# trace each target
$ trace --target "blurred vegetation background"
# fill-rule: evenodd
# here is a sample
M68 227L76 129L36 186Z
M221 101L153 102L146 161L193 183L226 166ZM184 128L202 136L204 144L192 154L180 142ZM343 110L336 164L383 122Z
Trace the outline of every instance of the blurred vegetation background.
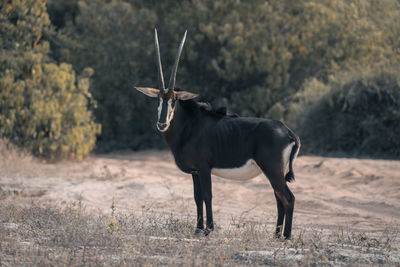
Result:
M169 77L178 44L186 28L189 33L178 72L177 87L201 94L201 101L208 101L217 106L224 106L241 115L280 119L294 129L302 138L303 152L358 156L400 157L400 18L400 0L302 0L262 1L214 0L192 1L120 0L3 0L0 9L0 135L40 156L82 158L94 148L100 150L163 148L165 144L155 127L157 104L134 90L133 86L157 86L153 31L157 26L165 76Z

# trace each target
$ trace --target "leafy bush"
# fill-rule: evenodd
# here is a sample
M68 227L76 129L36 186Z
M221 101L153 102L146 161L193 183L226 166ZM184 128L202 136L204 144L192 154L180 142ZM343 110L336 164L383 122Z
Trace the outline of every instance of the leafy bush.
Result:
M358 155L370 155L400 157L400 140L397 136L400 132L400 77L399 66L374 66L367 67L339 73L332 77L326 85L327 93L316 102L308 107L303 115L298 114L298 128L306 150L317 152L349 152ZM310 83L304 90L315 91L314 83Z
M66 63L56 64L48 57L49 51L49 43L41 39L43 35L50 31L50 21L46 12L45 1L39 0L28 0L24 1L10 1L2 5L0 13L1 19L1 33L2 39L0 57L0 135L38 155L48 157L54 157L58 156L71 157L79 159L90 152L95 145L96 135L100 133L100 126L94 122L92 113L87 106L94 104L89 89L89 78L94 71L89 68L85 69L78 79L71 65Z
M311 78L303 83L302 88L294 94L287 98L281 101L276 103L272 106L268 112L267 117L283 121L292 128L301 128L301 124L299 123L302 119L307 109L313 104L317 102L328 93L329 93L331 89L328 85L321 81L315 78Z

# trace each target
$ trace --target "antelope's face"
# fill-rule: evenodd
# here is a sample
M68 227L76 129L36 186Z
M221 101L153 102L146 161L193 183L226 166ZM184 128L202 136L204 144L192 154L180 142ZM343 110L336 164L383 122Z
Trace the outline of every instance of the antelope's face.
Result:
M186 31L180 44L172 71L168 88L166 90L165 87L160 56L157 32L155 29L155 42L157 62L158 72L159 89L143 87L134 87L139 91L150 97L159 98L158 109L158 114L157 129L161 132L166 132L168 129L173 118L176 106L176 102L179 98L179 100L186 100L191 99L197 97L197 95L189 92L183 91L174 91L175 86L176 76L179 60L186 37Z
M193 99L199 95L184 91L164 90L160 90L153 88L136 87L136 89L146 95L151 97L158 98L158 112L157 129L161 132L166 132L168 129L173 118L176 106L176 100L186 100Z
M158 115L157 128L160 132L164 132L168 130L170 123L173 118L175 109L175 105L176 99L173 91L165 91L161 92L160 90L159 96L158 111Z

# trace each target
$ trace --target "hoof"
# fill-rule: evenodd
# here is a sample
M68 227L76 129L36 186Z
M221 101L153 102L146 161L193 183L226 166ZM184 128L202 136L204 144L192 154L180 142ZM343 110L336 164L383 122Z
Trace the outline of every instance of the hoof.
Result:
M195 236L198 236L205 230L201 228L196 228L195 232L194 233Z
M209 228L207 227L204 231L204 235L207 236L214 230L213 228Z

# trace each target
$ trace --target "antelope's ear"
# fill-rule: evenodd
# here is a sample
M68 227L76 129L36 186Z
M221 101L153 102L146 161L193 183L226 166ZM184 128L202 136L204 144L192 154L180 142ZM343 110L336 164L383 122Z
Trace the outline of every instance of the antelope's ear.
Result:
M177 99L182 100L187 100L192 99L198 96L198 94L191 93L186 91L176 91L174 92Z
M135 87L135 89L139 91L148 96L153 97L158 97L159 95L160 90L159 92L159 90L154 88L140 87Z

